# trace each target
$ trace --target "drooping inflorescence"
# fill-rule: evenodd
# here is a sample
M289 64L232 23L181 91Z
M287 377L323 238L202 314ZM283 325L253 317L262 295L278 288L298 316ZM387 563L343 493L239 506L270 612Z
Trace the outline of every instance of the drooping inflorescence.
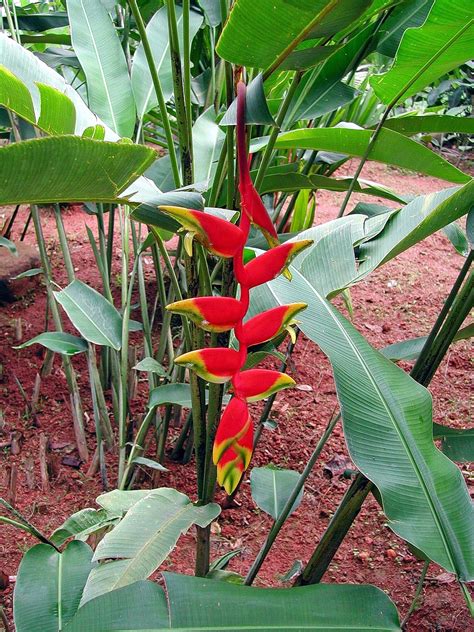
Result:
M257 401L294 384L294 380L286 374L266 369L244 369L249 347L268 341L287 329L292 333L291 326L297 313L306 307L306 303L293 303L268 310L244 322L249 305L251 289L272 280L281 274L288 275L288 266L292 259L312 242L308 240L279 244L275 228L251 180L247 156L245 123L246 87L242 81L237 84L237 150L241 214L238 226L218 217L199 211L174 207L160 207L162 211L170 215L180 223L185 233L184 243L188 253L192 253L192 240L195 239L214 255L225 258L232 258L235 278L240 288L239 298L208 296L187 299L170 304L166 309L186 316L205 331L220 332L233 330L239 345L238 350L222 347L193 350L176 358L174 362L188 367L209 382L220 383L231 382L232 397L225 409L218 426L213 449L213 460L217 467L217 481L230 494L235 490L252 457L254 431L248 403ZM244 264L244 250L251 224L261 229L270 246L270 250Z

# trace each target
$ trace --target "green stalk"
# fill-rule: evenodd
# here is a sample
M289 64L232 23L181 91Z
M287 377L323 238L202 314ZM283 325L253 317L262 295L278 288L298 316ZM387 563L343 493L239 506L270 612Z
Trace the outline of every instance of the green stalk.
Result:
M0 497L0 505L6 508L17 520L13 522L17 522L20 524L41 542L50 546L59 551L58 547L42 533L28 520L16 509L8 502L4 498ZM6 523L7 520L4 516L3 519Z
M99 468L101 476L103 490L107 490L108 486L106 470L106 465L104 455L102 432L102 427L101 414L98 402L96 387L95 375L98 375L94 349L93 345L89 343L88 348L88 358L90 381L91 397L92 401L98 454L99 454Z
M408 611L403 620L401 624L401 628L404 629L411 615L416 609L418 605L419 599L421 595L424 583L428 569L430 564L430 560L426 560L423 567L413 600Z
M172 132L165 101L160 81L146 31L146 28L136 0L128 0L130 8L135 20L137 26L147 61L159 106L161 115L163 128L166 136L175 186L179 187L181 182L177 157Z
M120 479L118 488L122 490L125 489L130 478L132 467L133 469L133 460L143 452L145 439L149 429L155 417L155 407L151 407L147 412L138 430L133 444L129 453L122 477Z
M251 585L253 582L287 518L290 514L295 501L321 453L335 426L340 418L340 414L332 417L323 434L317 444L300 477L278 517L274 522L268 534L266 539L248 573L245 579L245 585Z
M53 292L51 267L47 253L38 208L36 205L31 205L31 209L42 268L43 268L45 283L48 297L48 301L56 331L60 332L63 331L61 316ZM78 451L81 459L87 463L89 455L84 427L84 421L82 405L76 375L70 358L66 355L62 355L62 360L69 392L76 403L75 409L76 421L74 428Z
M130 311L128 270L129 272L129 235L130 221L126 209L120 205L119 210L121 233L122 259L121 280L122 327L120 357L120 377L118 386L119 390L119 417L118 421L119 437L119 453L118 478L119 484L122 479L125 465L127 433L128 405L128 357L129 335L129 319ZM134 284L130 281L130 288Z
M190 49L190 0L183 0L183 54L184 76L183 82L185 103L186 112L187 116L188 136L191 146L191 156L192 154L192 115L191 92L191 72Z

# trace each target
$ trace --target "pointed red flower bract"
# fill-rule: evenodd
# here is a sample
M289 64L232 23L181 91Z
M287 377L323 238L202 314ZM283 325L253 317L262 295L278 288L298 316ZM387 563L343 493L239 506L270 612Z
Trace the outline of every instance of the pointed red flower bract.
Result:
M241 361L239 353L237 351L224 347L218 347L195 350L181 355L174 360L175 364L186 366L194 371L201 377L209 382L218 383L223 383L227 381L240 369Z
M291 377L284 373L266 369L250 369L250 370L239 372L234 377L232 382L234 390L236 396L244 398L248 402L254 402L265 398L280 390L293 386L295 383Z
M187 316L204 330L218 333L230 330L243 318L245 310L245 306L237 299L226 297L210 297L206 296L182 300L170 304L165 308L172 312L182 314Z
M302 240L295 242L287 242L260 255L248 263L243 267L242 278L238 278L239 283L251 288L271 281L284 271L294 257L307 247L313 243L312 240Z
M304 303L294 303L291 304L279 306L261 313L250 319L244 324L241 337L241 341L248 346L261 344L272 339L284 330L293 320L296 314L308 306Z
M160 206L160 210L172 217L182 225L184 229L195 236L196 240L200 242L207 250L216 255L225 258L230 258L236 255L240 251L244 244L246 237L242 230L237 226L226 220L204 212L191 209L185 209L180 207L164 206Z

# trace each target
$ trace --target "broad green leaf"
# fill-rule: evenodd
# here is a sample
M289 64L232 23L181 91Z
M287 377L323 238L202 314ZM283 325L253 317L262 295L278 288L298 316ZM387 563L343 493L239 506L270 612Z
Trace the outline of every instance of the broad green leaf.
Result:
M121 44L109 14L103 5L95 0L68 0L67 7L70 23L72 44L86 77L90 108L120 136L131 137L134 131L136 112L127 64Z
M378 52L391 57L395 57L401 38L407 29L421 26L425 20L433 4L433 0L410 0L407 2L403 2L393 8L379 30L376 43Z
M442 231L449 240L455 249L460 255L466 257L469 253L469 249L470 251L468 240L466 235L461 228L458 223L454 222L445 226Z
M159 386L153 389L150 393L148 406L151 408L167 404L175 404L187 408L192 408L191 392L191 388L189 384L172 383Z
M101 564L91 572L83 594L81 605L102 594L147 578L155 570L159 567L176 545L181 534L186 533L193 524L205 527L220 514L220 507L213 503L202 506L194 506L187 496L175 490L165 489L153 490L131 507L119 524L100 541L94 555L94 561L111 559L116 561Z
M420 133L451 133L474 134L474 119L470 117L454 116L450 115L432 114L433 115L407 116L403 116L390 118L384 123L384 127L405 135L411 136Z
M386 346L380 350L383 355L393 361L398 361L402 360L411 361L417 359L427 339L427 335L406 340ZM455 336L453 342L469 338L474 336L474 323L459 330Z
M293 0L289 2L285 0L237 0L232 9L216 48L217 52L221 57L238 65L262 68L271 67L279 57L286 58L305 37L317 38L332 36L356 19L370 4L372 0Z
M216 122L216 117L214 107L210 106L196 121L193 127L193 153L194 175L194 181L207 183L210 187L224 141L225 135Z
M52 534L50 540L58 546L62 546L67 539L73 537L77 540L86 540L89 535L115 523L121 515L113 515L102 509L98 510L90 508L85 508L73 514L57 529Z
M29 122L35 123L36 119L32 99L28 88L12 73L2 65L0 65L0 105L8 109L13 111L21 117Z
M144 371L158 374L162 377L167 377L168 373L164 367L152 357L146 357L135 365L133 368L138 371Z
M85 339L92 343L109 347L117 350L121 349L122 317L113 305L101 294L81 281L75 280L64 289L54 293L55 298L65 311L73 324Z
M49 134L73 134L75 130L75 124L76 112L73 102L65 95L59 92L55 89L45 84L37 83L38 88L41 96L41 109L40 116L38 120L38 127L44 130Z
M472 8L467 0L436 0L425 22L418 28L409 29L405 32L398 48L394 64L390 70L382 75L371 77L370 83L378 97L386 104L402 101L415 94L423 88L471 58L474 45L474 23Z
M33 102L35 115L32 120L39 120L41 109L41 99L38 84L43 84L55 89L66 96L73 102L75 109L75 134L80 135L87 128L96 126L99 122L96 115L89 109L79 95L64 79L60 74L56 72L28 50L0 32L0 59L3 66L28 88ZM15 112L17 107L22 107L22 103L17 97L16 92L10 92L10 107ZM105 126L105 136L107 140L115 141L119 138L111 129ZM4 83L4 75L0 75L0 86ZM25 116L25 119L31 122L30 118ZM22 115L19 111L19 116L24 116L25 110ZM0 95L4 94L0 88Z
M434 437L441 440L441 449L444 454L453 461L462 462L474 462L474 428L468 428L464 429L447 427L439 424L434 424Z
M280 469L273 467L256 467L252 469L250 478L252 497L258 507L270 515L276 520L292 493L294 488L300 477L299 473L295 471L286 469ZM291 512L292 513L297 509L300 504L303 497L303 490L302 488L293 505Z
M382 496L384 510L393 531L420 549L431 559L464 581L470 581L474 576L474 510L462 475L458 468L434 446L432 431L432 401L430 393L396 365L372 348L357 330L293 267L293 279L290 284L284 279L278 279L252 291L252 311L259 310L272 299L281 304L299 300L303 295L308 307L299 317L300 327L304 334L318 345L331 361L342 413L345 435L351 457L358 468L376 485Z
M396 132L383 128L370 154L370 159L440 178L451 182L462 183L468 182L471 178L442 158L419 143ZM373 133L369 130L340 127L322 129L301 129L280 134L276 142L276 147L282 149L304 149L334 151L340 152L351 156L363 156Z
M22 349L30 346L34 344L40 344L53 352L71 356L82 352L86 352L88 348L87 342L83 339L64 332L45 332L35 337L20 345L15 347L17 349Z
M62 27L68 26L69 22L67 14L61 11L45 13L35 13L22 15L20 7L16 7L16 9L18 24L20 30L39 32ZM3 17L3 22L5 30L8 29L8 21L6 17Z
M198 4L200 5L203 10L206 17L206 20L210 26L215 27L222 23L222 19L221 4L220 0L198 0Z
M117 490L119 489L99 495L96 500L97 504L107 511L110 514L116 514L120 515L127 512L131 507L150 493L150 490Z
M147 25L146 29L157 71L165 100L169 100L173 93L173 84L169 43L167 8L163 7L156 12ZM131 82L139 120L142 120L145 114L158 105L157 99L142 43L140 43L134 55L131 74ZM190 42L194 37L202 24L202 17L193 10L190 15ZM182 14L182 8L178 5L176 9L180 50L183 49Z
M110 592L88 602L80 608L71 622L64 628L64 632L145 632L162 631L169 628L169 620L165 595L163 589L155 583L148 581L140 581L129 586Z
M277 589L263 589L174 574L166 572L164 576L169 605L170 629L200 632L211 631L281 632L310 630L329 632L334 630L366 632L373 631L383 632L401 630L395 606L384 592L370 585L341 585L321 584L297 588Z
M263 85L263 75L260 73L248 84L246 94L246 103L245 120L247 124L264 125L269 125L274 126L276 124L270 112L266 98ZM237 101L235 98L218 124L221 126L236 125L237 117Z
M474 181L472 180L461 188L448 188L435 193L417 197L400 211L391 217L384 230L375 238L361 245L359 252L360 265L357 280L361 279L376 268L443 227L466 214L473 205Z
M312 68L334 54L334 52L340 48L340 45L327 45L325 46L320 45L293 51L283 62L280 66L280 70L296 70L300 71Z
M45 544L39 544L28 550L21 562L14 591L14 615L17 632L60 632L73 617L77 610L85 583L93 565L91 561L93 552L89 546L82 542L71 542L61 555L52 547Z
M121 197L121 192L142 173L153 160L155 153L145 146L116 143L102 142L70 136L62 136L37 139L15 143L0 148L0 205L31 203L43 204L57 202L88 201L116 202L122 199L126 202L126 196Z

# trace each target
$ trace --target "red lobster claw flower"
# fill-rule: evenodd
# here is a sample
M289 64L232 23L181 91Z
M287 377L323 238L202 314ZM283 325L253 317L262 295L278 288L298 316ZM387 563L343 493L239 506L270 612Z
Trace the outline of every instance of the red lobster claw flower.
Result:
M252 370L243 371L236 374L232 382L235 395L243 398L248 402L254 402L265 398L283 389L293 386L295 382L291 377L284 373L276 371L264 369L250 369Z
M182 300L170 304L166 307L169 311L180 314L185 315L200 327L207 331L218 333L227 331L235 327L238 322L243 318L246 306L236 299L225 297L209 297L205 296Z
M260 229L271 247L279 245L278 236L276 230L261 199L256 190L251 179L247 157L245 125L246 89L246 85L240 81L237 85L237 132L239 176L239 189L241 196L241 206L243 211L252 223Z
M241 284L251 288L264 284L274 279L282 273L291 280L291 275L287 267L296 255L313 243L313 240L302 240L295 242L287 242L266 252L252 260L243 267L243 272L237 275L244 278L236 278Z
M295 337L295 333L291 325L296 324L295 315L307 307L307 303L291 303L293 304L284 305L268 310L248 320L243 326L241 336L241 342L249 346L260 344L272 339L286 329L293 341Z
M237 226L228 221L201 211L170 206L162 206L158 208L181 224L186 233L184 241L184 245L187 253L192 256L192 240L194 238L206 248L210 252L220 257L226 258L230 258L236 255L243 246L246 239L244 232Z
M209 382L218 383L223 383L229 381L236 372L240 369L241 361L238 351L223 347L216 347L196 350L188 352L177 357L174 361L177 365L185 366L195 371L201 377Z
M250 463L253 447L253 426L246 403L235 397L230 400L223 414L216 433L213 450L213 461L217 468L217 480L219 485L223 486L229 495L236 489L243 473Z

